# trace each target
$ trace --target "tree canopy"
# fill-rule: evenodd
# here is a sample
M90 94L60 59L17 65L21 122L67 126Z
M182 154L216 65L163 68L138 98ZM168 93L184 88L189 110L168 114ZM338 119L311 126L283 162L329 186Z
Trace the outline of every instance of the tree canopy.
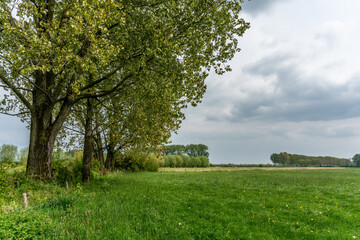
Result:
M45 178L51 178L51 157L55 141L64 123L69 117L73 107L78 104L83 104L83 99L93 99L101 101L110 95L120 97L129 89L131 93L150 101L159 99L147 94L143 90L155 85L161 87L162 93L168 97L166 107L174 108L181 119L180 110L190 105L197 106L206 90L205 79L210 69L214 68L216 73L221 74L231 69L224 64L238 51L238 37L242 35L250 25L238 16L241 10L240 2L236 0L190 0L168 1L138 0L113 0L109 1L95 0L31 0L3 0L0 5L0 78L3 88L10 91L10 96L5 94L1 108L2 112L19 116L30 123L30 142L27 166L27 174Z
M10 163L16 161L17 159L18 150L17 146L7 144L3 144L0 148L0 162L6 163Z

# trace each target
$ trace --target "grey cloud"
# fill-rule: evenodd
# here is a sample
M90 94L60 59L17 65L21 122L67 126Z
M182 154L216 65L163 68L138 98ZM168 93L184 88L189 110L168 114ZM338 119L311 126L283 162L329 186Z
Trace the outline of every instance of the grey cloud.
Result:
M242 6L244 11L250 14L255 15L264 12L272 6L278 2L283 1L281 0L245 0Z
M360 117L360 75L355 76L347 81L347 83L339 86L330 84L326 85L322 84L319 78L315 76L306 79L296 67L296 63L292 61L292 57L288 55L280 55L267 58L265 58L258 62L245 68L244 72L250 76L256 77L269 78L271 75L275 80L271 83L275 91L270 94L255 90L249 94L247 98L236 101L233 105L228 120L233 121L255 120L276 121L325 121Z

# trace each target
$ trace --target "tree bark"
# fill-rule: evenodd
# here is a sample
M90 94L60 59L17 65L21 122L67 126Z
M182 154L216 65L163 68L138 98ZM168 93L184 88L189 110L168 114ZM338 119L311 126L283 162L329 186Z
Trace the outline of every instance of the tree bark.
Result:
M33 117L32 119L30 133L30 141L28 158L27 165L26 174L36 179L46 180L52 178L51 172L52 151L53 152L55 138L51 134L52 131L51 127L44 128L40 126L43 122L42 118Z
M96 123L96 141L97 153L97 157L100 163L100 170L101 172L104 168L104 160L103 147L101 135L100 130L100 126L99 128L98 123Z
M113 165L114 155L114 149L111 145L107 147L107 155L106 159L105 166L107 170L111 171Z
M87 109L85 125L85 130L84 147L83 154L84 152L83 158L83 162L82 181L84 182L89 180L90 179L91 167L91 162L94 151L93 146L93 131L92 127L93 117L93 107L90 99L87 99Z
M35 179L46 180L52 178L51 170L52 154L56 137L66 119L69 114L70 110L75 98L76 94L71 94L64 100L58 113L54 120L52 114L55 106L48 94L43 90L48 88L48 81L45 80L53 77L50 75L46 76L42 74L37 74L35 85L36 86L33 92L33 102L31 110L30 142L29 147L29 151L27 163L26 175Z

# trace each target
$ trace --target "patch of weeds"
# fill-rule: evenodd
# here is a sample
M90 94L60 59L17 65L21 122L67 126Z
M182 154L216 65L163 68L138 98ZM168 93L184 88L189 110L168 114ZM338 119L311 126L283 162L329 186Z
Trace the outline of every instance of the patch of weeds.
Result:
M34 239L41 236L41 224L45 224L45 216L44 216L37 212L27 211L21 211L16 211L4 214L0 214L0 239Z
M42 204L41 207L43 209L61 210L65 210L69 208L73 205L74 200L72 197L63 195L59 195L59 196L49 199Z

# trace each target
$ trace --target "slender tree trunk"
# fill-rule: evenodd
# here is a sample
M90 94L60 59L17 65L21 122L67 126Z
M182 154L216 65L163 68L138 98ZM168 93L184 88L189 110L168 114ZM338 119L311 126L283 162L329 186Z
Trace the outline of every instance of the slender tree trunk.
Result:
M112 146L109 146L107 149L107 155L106 159L105 166L107 170L111 171L112 165L113 165L114 155L114 150Z
M93 107L90 99L88 99L87 102L87 110L85 124L85 130L84 147L83 154L84 152L83 159L83 166L82 177L82 181L86 182L85 181L89 180L91 171L91 162L94 151L93 146L93 131L92 127L93 117Z
M100 130L100 128L97 122L96 133L96 142L97 152L97 156L99 160L100 164L100 170L101 172L104 168L104 160L103 147L101 135Z

